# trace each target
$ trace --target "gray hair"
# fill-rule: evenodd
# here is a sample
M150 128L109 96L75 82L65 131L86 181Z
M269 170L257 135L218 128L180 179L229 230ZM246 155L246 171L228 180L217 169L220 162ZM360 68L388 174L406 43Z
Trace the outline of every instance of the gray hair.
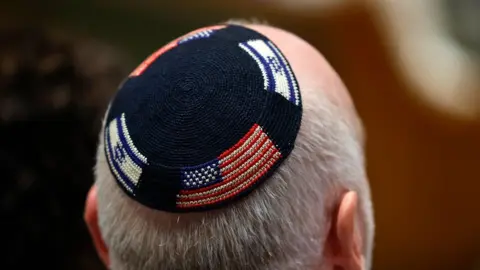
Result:
M115 182L106 162L102 139L98 148L97 164L95 170L98 193L99 223L102 235L109 249L112 269L144 270L153 269L228 269L232 270L303 269L321 269L323 264L323 247L332 221L330 217L343 192L347 190L357 191L359 198L359 212L356 223L363 236L363 250L366 260L366 269L370 269L374 230L373 215L365 168L362 145L349 123L335 106L324 97L318 90L309 92L302 90L304 108L302 123L294 150L273 176L244 199L227 207L209 212L177 214L153 210L143 206L127 197Z

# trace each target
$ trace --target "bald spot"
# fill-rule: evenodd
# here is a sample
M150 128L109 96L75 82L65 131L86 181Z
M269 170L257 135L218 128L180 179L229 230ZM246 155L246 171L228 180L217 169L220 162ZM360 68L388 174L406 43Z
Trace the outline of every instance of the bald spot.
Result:
M344 84L336 73L320 52L307 42L299 37L291 33L281 29L266 25L254 24L245 24L244 26L256 31L266 36L278 46L289 62L294 72L299 84L302 95L302 102L309 102L309 96L316 95L322 95L331 101L342 113L346 121L354 129L358 139L362 142L364 137L362 125L358 116L352 100Z

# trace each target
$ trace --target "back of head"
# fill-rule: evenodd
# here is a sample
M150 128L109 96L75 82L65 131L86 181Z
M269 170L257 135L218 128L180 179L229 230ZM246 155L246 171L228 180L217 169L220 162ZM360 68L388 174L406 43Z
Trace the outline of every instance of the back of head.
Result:
M98 190L98 211L101 233L108 247L112 269L301 269L323 269L324 246L332 223L331 216L342 193L346 190L356 191L359 195L359 211L357 217L357 224L363 235L362 250L366 258L366 268L370 267L373 233L373 221L369 189L364 169L363 146L354 121L327 91L338 91L323 87L343 88L338 78L323 78L324 74L316 74L317 77L298 75L299 59L310 60L292 55L292 46L299 50L314 50L306 42L291 34L271 27L263 26L255 30L269 29L274 34L266 34L283 52L296 73L302 98L303 115L294 146L290 154L262 185L255 188L246 196L221 207L204 211L184 212L159 211L138 202L124 192L110 171L103 139L98 147L96 171L96 183ZM328 66L319 53L315 52L322 65ZM286 42L279 41L287 36ZM330 76L336 76L332 71ZM104 137L103 131L100 138Z

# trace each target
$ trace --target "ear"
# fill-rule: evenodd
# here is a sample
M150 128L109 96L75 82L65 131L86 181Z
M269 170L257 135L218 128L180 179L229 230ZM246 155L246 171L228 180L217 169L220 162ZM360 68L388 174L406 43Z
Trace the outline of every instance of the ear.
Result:
M356 226L356 221L358 198L357 193L350 191L343 195L343 196L338 207L331 218L332 222L325 249L326 250L326 254L334 269L355 270L360 270L364 269L364 257L361 251L362 236Z
M101 235L100 230L98 223L98 217L97 194L97 190L94 184L90 190L86 199L85 208L84 219L86 223L98 255L107 268L109 267L109 260L108 249Z

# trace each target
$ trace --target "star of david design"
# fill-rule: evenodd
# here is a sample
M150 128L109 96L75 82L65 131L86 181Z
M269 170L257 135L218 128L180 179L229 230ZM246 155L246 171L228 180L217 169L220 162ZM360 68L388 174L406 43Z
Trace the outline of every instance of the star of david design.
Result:
M114 158L118 163L123 164L121 163L125 162L126 156L126 154L124 149L121 144L117 144L114 149Z
M270 56L268 58L267 56L268 63L272 68L274 72L278 73L282 73L283 72L283 68L279 62L277 58Z

